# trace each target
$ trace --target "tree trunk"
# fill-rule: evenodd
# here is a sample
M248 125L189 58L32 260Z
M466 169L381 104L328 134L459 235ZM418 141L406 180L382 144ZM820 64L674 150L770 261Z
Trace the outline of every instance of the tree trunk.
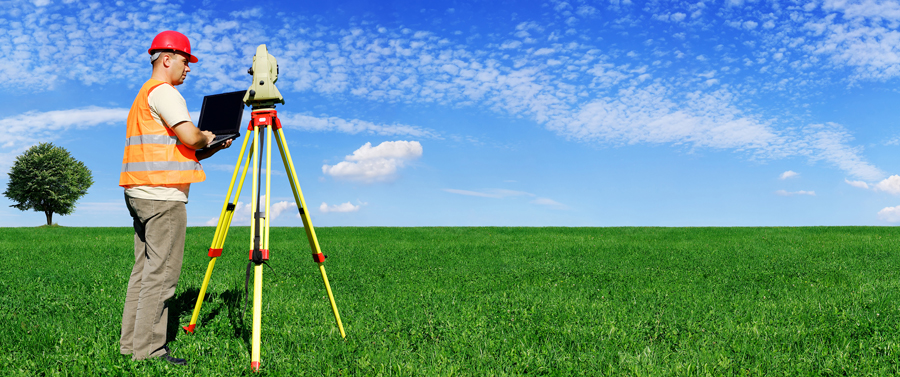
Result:
M47 225L50 226L52 225L52 216L53 212L51 211L44 211L46 216L47 221Z

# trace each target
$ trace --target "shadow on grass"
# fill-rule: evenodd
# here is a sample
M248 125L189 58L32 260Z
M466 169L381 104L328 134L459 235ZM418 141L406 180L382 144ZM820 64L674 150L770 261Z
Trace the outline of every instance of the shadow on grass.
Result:
M221 294L224 306L228 308L228 318L232 328L235 337L242 339L245 344L248 354L251 349L250 339L251 333L249 328L251 323L245 320L245 313L243 309L244 295L240 290L229 289ZM248 321L252 321L251 317Z
M243 340L249 352L250 348L250 335L249 322L245 322L243 305L244 301L244 293L237 289L229 289L220 294L208 293L204 299L204 306L208 306L211 302L221 301L221 305L212 305L214 309L198 317L198 324L209 323L220 314L224 308L235 337ZM193 312L200 289L190 288L178 294L167 302L168 307L167 342L173 342L179 334L184 332L182 325L188 325L179 323L179 319L184 315Z
M166 302L168 309L167 331L167 335L166 339L167 343L175 340L178 334L184 331L179 323L179 319L183 313L192 311L199 293L199 289L191 288L176 295Z

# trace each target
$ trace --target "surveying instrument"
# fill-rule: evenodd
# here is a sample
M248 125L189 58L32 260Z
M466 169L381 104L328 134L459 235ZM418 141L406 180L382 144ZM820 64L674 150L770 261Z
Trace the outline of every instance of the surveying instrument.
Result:
M253 308L251 366L252 371L260 371L260 345L263 269L269 258L269 223L271 176L271 151L273 132L287 173L312 252L313 259L318 265L337 325L343 339L345 334L324 267L325 256L321 252L304 200L284 134L275 107L276 103L284 104L283 98L274 84L278 77L278 67L275 57L268 53L265 44L258 46L249 74L253 75L253 81L242 101L252 109L252 116L241 149L219 218L213 241L208 253L210 260L189 325L183 327L186 332L193 333L217 257L221 256L224 243L251 160L253 164L252 177L251 223L250 228L251 238L247 274L248 282L251 266L254 272L253 289ZM262 162L259 155L265 146L265 201L261 203L260 194ZM243 161L243 168L237 191L233 189ZM246 160L243 160L249 139L252 143Z

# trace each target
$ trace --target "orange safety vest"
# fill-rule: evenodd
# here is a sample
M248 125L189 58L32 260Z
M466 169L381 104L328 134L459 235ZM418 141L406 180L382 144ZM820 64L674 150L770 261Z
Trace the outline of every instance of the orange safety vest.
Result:
M147 185L170 185L191 183L204 181L206 177L201 165L195 155L195 151L180 142L173 130L164 126L153 119L148 100L149 93L164 82L150 78L143 86L134 101L127 119L126 142L119 185L125 187Z

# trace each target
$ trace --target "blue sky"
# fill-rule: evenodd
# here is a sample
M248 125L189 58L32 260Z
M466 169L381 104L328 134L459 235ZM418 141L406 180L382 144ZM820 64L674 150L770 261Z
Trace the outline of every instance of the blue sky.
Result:
M724 226L891 225L900 222L900 131L895 127L900 116L900 3L889 1L579 1L281 2L273 1L141 2L14 1L0 9L0 168L4 173L22 151L41 141L63 146L92 170L95 182L73 214L53 219L64 226L130 226L119 181L127 111L140 85L150 77L148 45L157 32L173 28L187 35L198 58L180 89L195 120L205 95L249 88L250 77L246 72L258 44L266 44L281 66L278 86L287 103L278 109L313 223L319 226ZM208 181L192 185L188 214L189 225L215 225L239 149L237 145L204 162ZM301 226L284 171L277 159L273 162L272 226ZM46 221L41 213L17 211L5 197L0 198L0 226L36 226ZM244 191L234 224L248 224L249 189Z

